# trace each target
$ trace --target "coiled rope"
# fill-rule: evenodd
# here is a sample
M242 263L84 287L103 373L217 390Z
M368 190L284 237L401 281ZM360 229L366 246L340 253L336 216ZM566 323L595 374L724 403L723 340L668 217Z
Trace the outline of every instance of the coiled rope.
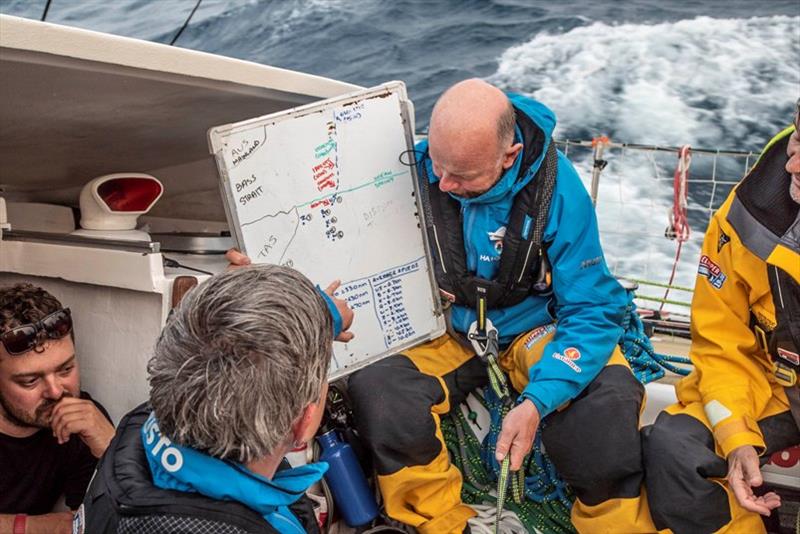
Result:
M634 302L635 296L634 291L628 291L628 302L623 320L623 335L620 341L620 347L634 374L643 385L659 379L665 375L665 369L682 376L688 375L691 370L674 364L691 365L690 358L661 354L656 352L650 340L645 333L644 325L638 313Z
M690 229L687 212L688 206L688 186L689 168L691 164L691 146L683 145L678 152L678 160L673 179L673 206L668 218L670 224L665 233L666 237L677 240L678 243L670 277L659 311L662 311L668 297L675 275L681 254L682 244L690 238Z
M442 418L442 430L453 464L463 473L462 500L469 505L490 505L494 511L494 526L501 532L507 532L503 514L504 509L513 512L528 532L539 532L558 534L574 533L570 520L570 512L573 496L566 484L557 475L554 465L542 451L541 436L537 433L533 448L517 475L512 474L512 499L505 501L502 506L498 506L497 484L501 477L502 467L495 459L495 448L502 424L505 403L494 392L491 387L486 387L483 396L475 392L475 396L490 414L490 429L482 443L478 441L468 420L460 409L455 410L448 416ZM485 522L485 518L476 520Z
M495 450L503 419L510 409L510 404L502 397L503 387L507 382L495 361L495 366L489 365L491 386L474 395L488 412L490 421L488 432L481 443L476 436L472 422L478 418L466 402L467 417L460 408L441 418L442 433L452 462L463 474L462 501L473 506L486 505L495 507L495 532L517 532L507 523L502 509L512 510L527 532L540 532L550 534L565 534L575 532L569 517L574 496L570 488L559 476L554 465L542 448L541 428L536 435L531 453L526 458L519 472L510 474L495 460ZM620 341L620 346L636 378L645 384L663 377L666 370L682 375L688 374L689 369L680 366L690 364L687 358L657 353L645 333L644 326L636 310L634 290L629 290L627 306L623 323L624 333ZM506 484L503 480L504 473L511 481L511 500L505 501ZM477 519L470 520L470 524L486 524L486 512ZM484 534L490 531L478 528L474 531Z
M487 505L474 505L472 507L478 515L469 521L472 534L493 534L496 520L494 507ZM528 531L515 513L509 510L504 510L500 522L500 532L507 534L526 534Z
M670 226L668 230L670 238L676 239L680 243L684 242L690 238L690 227L688 223L687 213L688 203L688 184L689 170L691 163L691 149L690 145L683 145L678 152L678 162L674 171L673 184L673 204L672 209L669 215Z

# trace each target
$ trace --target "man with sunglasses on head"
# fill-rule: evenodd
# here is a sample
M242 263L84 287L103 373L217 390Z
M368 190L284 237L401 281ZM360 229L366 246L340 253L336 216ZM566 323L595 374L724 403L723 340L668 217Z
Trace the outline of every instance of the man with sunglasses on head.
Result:
M79 368L75 353L71 312L52 295L43 289L29 284L18 285L0 288L0 533L26 534L71 532L72 512L52 512L63 494L67 508L74 510L80 505L98 459L111 441L115 430L105 409L80 390Z

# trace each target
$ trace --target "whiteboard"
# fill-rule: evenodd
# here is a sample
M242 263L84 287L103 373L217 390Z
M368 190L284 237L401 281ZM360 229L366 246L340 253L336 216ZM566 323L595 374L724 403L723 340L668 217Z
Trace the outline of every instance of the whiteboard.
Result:
M346 344L335 343L330 379L338 378L377 360L443 334L445 325L425 235L413 162L413 125L404 83L391 82L375 88L270 115L210 129L209 145L217 163L229 224L237 246L255 262L286 265L297 269L323 288L337 278L343 282L336 295L347 300L356 314L351 329L356 338Z

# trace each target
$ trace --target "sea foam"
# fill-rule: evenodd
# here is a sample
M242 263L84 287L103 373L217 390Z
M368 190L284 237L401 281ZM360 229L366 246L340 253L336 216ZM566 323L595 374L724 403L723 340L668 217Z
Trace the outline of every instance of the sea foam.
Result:
M790 122L795 100L800 96L800 41L797 36L800 17L771 16L746 19L714 19L706 17L653 24L609 24L597 22L561 33L544 32L502 53L497 71L488 80L505 89L528 94L550 106L558 117L557 138L584 139L606 133L613 141L678 146L685 144L712 149L751 150L757 153L769 138ZM676 154L607 151L608 166L601 177L597 208L603 246L609 265L616 275L667 283L678 244L663 237L672 203L672 173L677 161ZM694 234L683 247L674 283L693 288L704 232L712 212L723 202L732 184L693 183L689 184L689 215ZM715 168L710 158L696 155L690 171L690 179L710 179L713 170L720 181L737 182L754 159L720 157ZM569 154L588 189L592 170L591 150L572 148ZM642 294L661 298L664 289L644 286ZM670 299L688 301L690 296L673 290ZM675 311L689 311L675 306L666 306Z
M746 19L714 19L706 17L654 24L609 24L597 22L562 33L544 32L502 53L497 71L489 80L504 88L529 94L549 105L558 115L560 126L556 134L563 137L599 133L608 134L621 141L677 145L685 143L718 147L758 149L770 134L789 122L794 102L800 94L800 40L797 33L800 17L772 16ZM714 118L722 113L731 120Z

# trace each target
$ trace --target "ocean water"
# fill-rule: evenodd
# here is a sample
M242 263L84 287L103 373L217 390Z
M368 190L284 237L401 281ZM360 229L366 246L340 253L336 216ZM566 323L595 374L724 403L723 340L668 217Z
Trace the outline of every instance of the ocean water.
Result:
M604 133L619 142L758 151L771 136L790 122L795 102L800 95L800 1L704 0L563 1L483 0L204 0L175 45L330 77L368 86L395 79L405 80L417 112L417 129L424 132L435 98L453 82L477 75L503 88L528 94L551 106L558 118L558 139L588 139ZM671 175L675 157L612 153L602 181L598 215L608 260L617 274L667 281L676 245L662 237L672 196ZM197 2L193 0L52 0L47 21L160 42L169 43ZM685 246L676 281L691 287L709 207L719 206L731 185L699 184L690 186L690 219L695 233ZM39 19L46 0L0 0L0 12ZM741 177L744 161L721 159L713 170L732 182ZM574 151L571 155L586 182L592 171L588 152ZM693 176L709 173L714 166L710 159L694 158Z
M204 0L175 45L330 77L368 86L396 78L405 81L417 109L417 128L424 130L435 98L452 83L471 76L485 77L504 88L531 94L551 106L559 117L559 137L584 138L603 132L620 141L754 149L789 119L794 101L800 94L800 3L796 0L705 0L563 1L487 0ZM193 0L51 0L47 21L160 42L170 42L197 2ZM0 0L0 12L39 19L46 0Z

